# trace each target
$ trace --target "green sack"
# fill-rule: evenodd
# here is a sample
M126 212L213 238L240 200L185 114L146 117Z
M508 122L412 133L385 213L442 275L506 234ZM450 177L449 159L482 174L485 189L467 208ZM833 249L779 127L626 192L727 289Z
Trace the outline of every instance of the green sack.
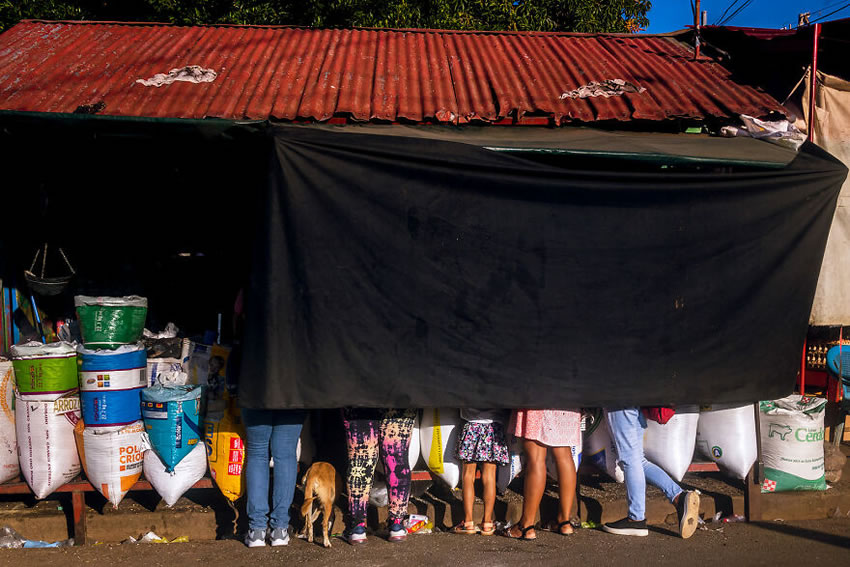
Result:
M24 345L11 346L12 364L14 369L17 388L22 397L37 397L41 400L63 395L78 388L76 350L72 345L62 342L51 343L46 345L38 342L31 342Z
M139 296L115 297L101 297L75 296L75 304L82 337L85 347L91 349L115 349L123 345L135 343L139 341L143 333L147 310L147 299Z

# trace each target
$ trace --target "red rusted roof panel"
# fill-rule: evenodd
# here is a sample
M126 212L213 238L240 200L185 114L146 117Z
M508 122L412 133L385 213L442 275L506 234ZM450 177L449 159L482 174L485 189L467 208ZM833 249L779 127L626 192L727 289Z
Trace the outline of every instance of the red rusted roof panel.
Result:
M725 69L709 59L693 60L692 50L671 36L489 32L485 33L418 30L318 30L298 28L221 26L185 27L155 24L88 23L23 21L0 36L0 110L73 113L79 106L103 102L107 105L101 114L142 117L311 120L324 121L340 116L358 121L397 121L465 123L472 121L502 121L531 114L549 116L554 123L724 117L746 114L760 116L783 109L773 98L753 88L735 83ZM562 98L564 92L609 79L623 79L646 90L612 97ZM193 64L216 72L213 82L176 82L158 87L141 85L136 81Z

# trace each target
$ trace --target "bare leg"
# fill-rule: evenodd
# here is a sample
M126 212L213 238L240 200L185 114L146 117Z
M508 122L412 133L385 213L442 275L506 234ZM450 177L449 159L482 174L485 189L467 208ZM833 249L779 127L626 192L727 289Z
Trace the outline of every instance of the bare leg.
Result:
M512 526L510 533L511 537L521 537L521 532L518 528L527 528L534 525L545 488L546 478L545 462L547 451L546 447L534 440L524 439L523 444L527 459L524 484L524 499L522 516L518 525ZM527 538L537 537L533 529L526 533Z
M474 522L473 511L475 499L475 490L474 483L477 463L473 462L463 462L463 468L462 491L464 515L464 523Z
M496 463L487 462L482 464L482 476L483 492L484 508L483 523L493 523L493 512L495 503L496 491Z
M575 497L576 481L576 471L570 447L553 447L552 450L554 459L557 466L559 485L559 510L557 518L558 524L569 521ZM572 528L566 525L560 527L560 533L565 534L572 533Z

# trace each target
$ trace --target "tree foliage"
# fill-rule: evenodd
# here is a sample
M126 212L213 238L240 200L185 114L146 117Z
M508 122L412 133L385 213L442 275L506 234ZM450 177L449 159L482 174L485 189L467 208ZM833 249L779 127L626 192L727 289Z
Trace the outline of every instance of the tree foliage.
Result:
M650 0L82 0L0 0L0 30L6 29L22 19L74 19L167 22L186 25L203 24L280 24L322 27L377 27L479 30L527 30L591 32L635 32L648 26L647 12L651 6Z

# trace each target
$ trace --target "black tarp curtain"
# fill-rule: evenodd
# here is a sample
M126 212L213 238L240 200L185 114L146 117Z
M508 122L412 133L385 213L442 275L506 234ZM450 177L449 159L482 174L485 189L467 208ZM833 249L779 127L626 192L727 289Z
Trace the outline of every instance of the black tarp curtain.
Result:
M684 136L662 143L647 135L639 142L608 132L509 128L437 130L345 128L324 128L0 113L0 144L6 164L0 258L8 271L25 270L43 238L64 242L80 272L77 291L93 293L144 293L151 299L151 316L189 328L189 314L227 310L238 287L248 285L240 404L247 407L569 407L694 402L747 402L787 395L793 387L819 267L844 167L810 144L789 164L764 142L727 141L741 149L732 160L723 141ZM210 269L183 271L176 252L203 250ZM665 166L679 159L658 157L677 148L715 165ZM489 145L547 149L552 154L530 155L484 149ZM650 163L609 158L607 149L651 155ZM48 194L52 212L46 219L38 213L41 188ZM592 149L591 156L557 154L561 147ZM724 167L742 159L765 167ZM573 137L566 146L554 131Z
M240 395L242 406L262 408L362 406L383 407L511 407L542 408L754 401L787 395L793 387L822 255L845 167L808 143L785 168L673 169L637 167L617 161L558 164L447 141L363 133L349 134L283 126L272 129L275 145L255 246L248 305Z

